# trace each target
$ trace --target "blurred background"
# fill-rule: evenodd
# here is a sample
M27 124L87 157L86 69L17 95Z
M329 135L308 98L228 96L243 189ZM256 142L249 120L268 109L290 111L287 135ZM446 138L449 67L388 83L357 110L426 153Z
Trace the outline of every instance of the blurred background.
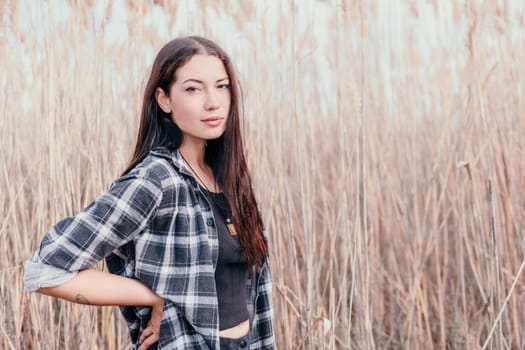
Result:
M525 99L525 3L520 0L376 0L270 0L266 1L154 0L83 1L79 0L17 1L0 0L0 308L0 349L129 349L126 325L116 308L76 305L23 291L23 266L47 230L59 219L75 213L104 191L124 168L134 146L142 94L155 55L166 42L177 36L200 35L213 39L229 53L239 73L244 96L243 128L251 172L269 236L274 284L275 332L279 349L465 349L525 349L525 241L521 230L525 222Z

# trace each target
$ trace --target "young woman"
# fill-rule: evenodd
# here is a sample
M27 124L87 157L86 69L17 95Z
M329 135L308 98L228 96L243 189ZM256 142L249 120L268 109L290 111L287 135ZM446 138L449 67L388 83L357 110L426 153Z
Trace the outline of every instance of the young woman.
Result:
M79 303L95 305L119 305L129 327L132 343L140 349L274 349L270 271L268 265L268 248L245 159L239 123L239 94L236 76L230 60L224 51L211 41L200 37L186 37L173 40L163 47L156 57L145 91L137 142L132 159L123 175L113 183L108 191L75 216L60 221L46 234L32 259L26 263L24 282L27 289ZM111 274L105 273L91 268L104 257Z

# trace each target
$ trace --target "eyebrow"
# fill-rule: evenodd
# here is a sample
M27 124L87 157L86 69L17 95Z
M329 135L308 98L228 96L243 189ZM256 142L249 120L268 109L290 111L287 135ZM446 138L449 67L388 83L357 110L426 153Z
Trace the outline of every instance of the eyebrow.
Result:
M197 79L191 78L188 79L181 83L183 84L189 82L194 82L198 83L203 84L203 81ZM225 80L229 80L229 78L227 77L219 79L215 82L217 83Z

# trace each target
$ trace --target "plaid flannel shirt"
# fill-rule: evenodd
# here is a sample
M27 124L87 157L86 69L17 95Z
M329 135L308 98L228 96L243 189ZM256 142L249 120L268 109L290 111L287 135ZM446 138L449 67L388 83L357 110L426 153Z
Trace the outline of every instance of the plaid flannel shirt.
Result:
M45 270L47 265L51 269L69 274L92 267L105 257L109 270L113 273L140 280L165 299L158 349L219 349L218 305L214 275L218 254L218 239L211 207L177 150L156 149L127 174L115 181L108 191L75 216L60 221L47 233L29 264ZM267 261L260 272L255 269L246 286L248 293L247 305L251 321L249 349L274 349L272 297L270 269ZM141 331L145 328L150 316L151 308L140 306L120 307L128 325L132 342L135 346ZM26 263L26 283L41 286L45 284L34 280L45 274L28 271ZM63 283L64 277L56 276L57 284Z

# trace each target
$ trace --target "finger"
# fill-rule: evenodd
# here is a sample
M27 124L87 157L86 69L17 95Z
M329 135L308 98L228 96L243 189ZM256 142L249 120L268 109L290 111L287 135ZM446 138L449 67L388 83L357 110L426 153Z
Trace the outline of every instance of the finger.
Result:
M139 343L142 343L144 340L145 339L153 334L154 334L154 332L152 328L148 327L146 328L145 328L141 334L140 338L139 339Z
M146 350L152 345L159 341L159 336L156 334L152 334L143 341L145 342L142 342L139 348L139 350Z

